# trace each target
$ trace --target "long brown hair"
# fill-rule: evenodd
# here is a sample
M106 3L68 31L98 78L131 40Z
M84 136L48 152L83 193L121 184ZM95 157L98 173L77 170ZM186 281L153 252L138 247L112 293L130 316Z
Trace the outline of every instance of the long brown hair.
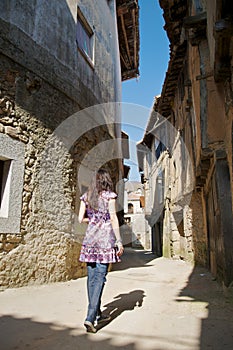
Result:
M106 169L102 168L100 168L96 173L94 176L87 193L87 199L90 207L94 209L98 209L98 199L101 192L105 190L106 191L112 191L113 187L113 184L109 173Z

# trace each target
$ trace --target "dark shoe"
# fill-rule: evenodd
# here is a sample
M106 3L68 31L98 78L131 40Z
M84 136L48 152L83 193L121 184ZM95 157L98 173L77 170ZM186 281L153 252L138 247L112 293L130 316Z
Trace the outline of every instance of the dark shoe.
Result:
M85 326L88 333L96 333L97 331L97 330L94 326L90 321L85 321L84 323L84 327Z
M100 314L102 315L98 316L97 317L97 323L105 322L111 320L111 316L109 315Z

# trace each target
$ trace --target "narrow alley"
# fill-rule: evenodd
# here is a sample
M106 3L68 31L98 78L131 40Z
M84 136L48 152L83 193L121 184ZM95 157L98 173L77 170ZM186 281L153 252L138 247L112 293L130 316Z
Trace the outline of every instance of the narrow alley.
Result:
M38 350L59 350L100 349L111 350L115 349L138 350L208 350L231 350L233 343L233 302L232 295L224 295L220 286L206 269L193 266L187 262L162 258L156 258L150 251L138 250L127 248L120 264L114 265L114 269L109 273L103 297L103 308L106 313L111 313L111 321L102 325L96 334L88 334L83 326L87 304L86 291L86 277L81 278L67 282L36 286L29 286L16 289L8 289L0 293L0 307L1 349L6 350Z

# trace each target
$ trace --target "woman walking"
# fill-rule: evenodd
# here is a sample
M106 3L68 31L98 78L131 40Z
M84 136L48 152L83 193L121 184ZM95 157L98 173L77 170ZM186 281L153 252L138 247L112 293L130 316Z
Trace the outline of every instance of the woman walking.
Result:
M103 315L101 311L101 298L108 270L109 263L114 263L120 261L120 257L124 250L120 234L118 219L116 213L116 199L117 195L113 190L112 181L109 174L106 170L101 168L97 172L87 192L82 195L79 213L79 222L88 222L88 226L86 232L83 242L80 255L80 262L87 262L87 282L88 302L89 300L87 315L84 324L88 332L95 333L97 330L94 323L109 320L110 316Z

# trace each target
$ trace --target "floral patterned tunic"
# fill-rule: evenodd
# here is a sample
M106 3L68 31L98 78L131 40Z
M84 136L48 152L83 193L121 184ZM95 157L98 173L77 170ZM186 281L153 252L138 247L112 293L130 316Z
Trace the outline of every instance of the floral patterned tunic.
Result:
M119 257L116 254L117 250L115 245L116 239L110 219L109 206L109 200L117 197L116 193L109 191L104 191L99 195L98 206L98 210L93 209L88 207L87 196L87 192L79 198L85 203L86 207L86 211L89 221L81 249L80 258L78 259L82 262L112 263L120 261Z

